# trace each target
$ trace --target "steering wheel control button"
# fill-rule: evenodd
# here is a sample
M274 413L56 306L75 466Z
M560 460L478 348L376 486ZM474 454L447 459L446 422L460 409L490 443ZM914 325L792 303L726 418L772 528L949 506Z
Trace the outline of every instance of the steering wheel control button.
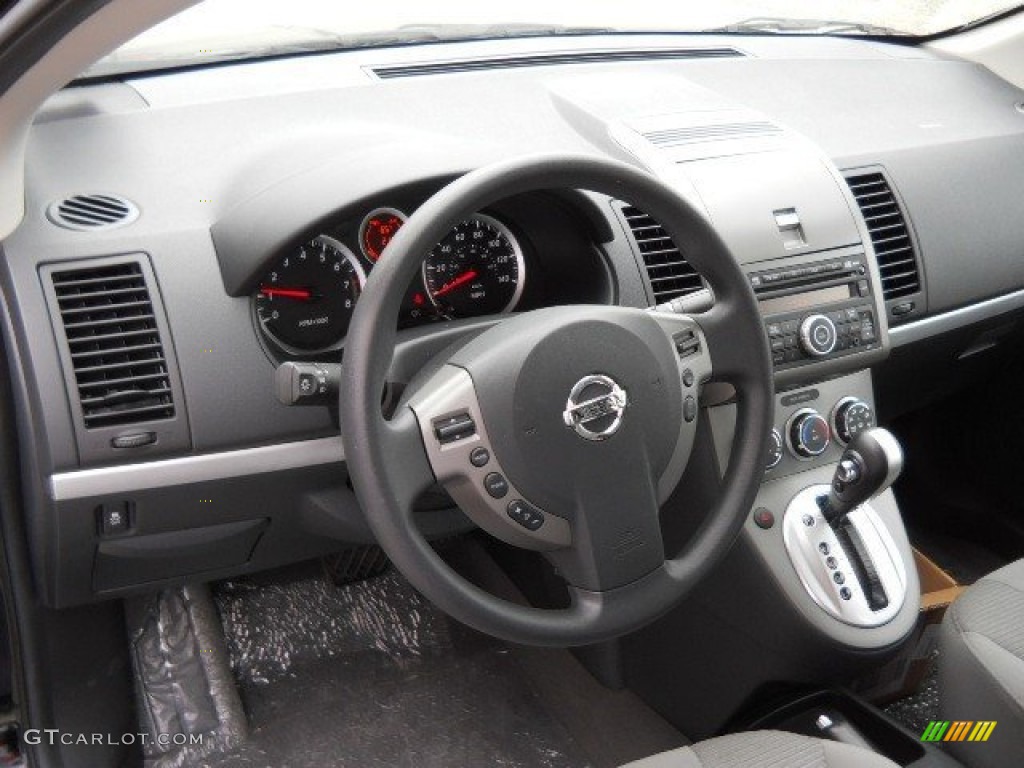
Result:
M594 374L583 377L572 387L563 412L564 424L586 440L597 441L608 439L617 432L622 422L624 413L629 403L627 393L611 378L602 374Z
M815 518L809 514L805 514L802 518L803 524L807 527L813 527L815 524Z
M688 423L693 422L697 416L698 408L696 399L692 396L687 396L684 401L683 408L683 412L684 420Z
M753 516L754 521L757 526L766 530L772 528L775 522L774 514L768 509L763 507L759 507L754 511Z
M694 372L688 368L683 371L682 376L682 382L684 386L688 388L693 386L695 381L695 377Z
M837 332L835 324L829 317L821 314L811 314L801 322L799 333L801 344L805 351L813 357L822 357L832 352L837 342Z
M828 447L830 443L830 431L828 423L820 414L810 409L805 409L795 413L790 420L788 432L791 449L798 458L808 459L820 456Z
M828 556L830 552L830 548L827 542L821 542L818 546L819 552L824 556Z
M844 574L840 571L834 572L832 577L834 582L839 585L845 584L845 578Z
M852 593L849 587L843 586L839 591L840 596L843 600L848 601L852 598Z
M509 484L506 478L502 474L495 472L491 472L484 479L484 487L487 493L493 498L500 499L507 495L509 491Z
M476 431L476 425L472 418L465 412L445 419L438 420L433 423L434 433L437 439L443 446L474 435Z
M470 452L470 462L475 467L480 468L486 465L490 460L490 453L487 448L479 447Z
M847 397L840 400L833 410L832 422L836 437L844 444L848 443L861 432L875 426L874 414L870 405L862 400L852 397Z
M769 445L768 460L766 466L766 470L770 470L777 466L781 461L783 457L783 439L779 429L773 429L769 438Z
M516 499L509 502L507 509L507 513L510 518L524 528L530 531L538 531L543 525L545 520L544 514L521 499Z
M837 559L833 556L826 557L826 566L831 570L836 570L838 567L838 563Z

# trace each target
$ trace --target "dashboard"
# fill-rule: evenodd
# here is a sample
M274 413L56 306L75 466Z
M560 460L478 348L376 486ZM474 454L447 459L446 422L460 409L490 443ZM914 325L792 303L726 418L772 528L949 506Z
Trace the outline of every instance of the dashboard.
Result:
M537 152L600 154L645 167L704 211L746 272L761 305L781 399L774 478L834 459L836 443L819 451L812 425L833 421L847 394L890 413L917 406L963 377L976 375L1024 312L1024 240L1021 91L980 67L910 47L847 39L637 35L482 41L293 57L71 85L42 107L28 141L26 218L0 253L4 337L13 362L34 574L47 604L78 605L164 584L257 571L371 539L346 474L336 407L287 407L275 394L275 370L294 361L343 367L346 330L359 296L407 218L444 184L484 164ZM399 391L441 350L510 313L565 304L708 307L714 298L658 223L626 201L581 190L533 190L470 212L427 254L394 319L404 356L390 376ZM417 520L430 537L467 529L467 519L441 494L421 500ZM806 433L790 421L810 387L827 399ZM724 409L703 403L717 426ZM835 383L856 376L855 392Z

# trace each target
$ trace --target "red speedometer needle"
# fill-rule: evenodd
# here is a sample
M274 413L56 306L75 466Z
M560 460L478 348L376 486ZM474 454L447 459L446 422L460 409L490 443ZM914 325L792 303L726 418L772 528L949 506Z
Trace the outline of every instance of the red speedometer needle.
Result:
M307 301L312 299L313 295L311 291L307 289L295 288L261 287L260 292L262 295L270 297L280 297Z
M435 298L442 296L463 285L476 279L478 275L477 271L470 269L445 284L434 293Z

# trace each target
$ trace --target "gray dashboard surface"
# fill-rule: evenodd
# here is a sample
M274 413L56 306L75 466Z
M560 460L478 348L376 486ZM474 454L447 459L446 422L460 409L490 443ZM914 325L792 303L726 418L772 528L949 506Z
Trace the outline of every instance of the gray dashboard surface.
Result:
M542 149L625 154L607 135L606 125L653 115L734 105L752 107L817 142L841 168L875 163L886 167L905 202L921 248L933 314L1024 287L1024 221L1017 214L1024 184L1014 161L1024 150L1024 117L1012 107L1022 93L974 65L934 58L915 49L844 40L813 39L643 38L645 47L735 45L745 56L723 59L571 65L378 80L368 70L375 65L556 49L555 44L540 40L366 51L140 77L125 85L107 84L67 89L45 107L32 133L28 159L29 213L21 228L5 243L5 264L17 304L26 316L39 300L38 263L135 251L151 254L182 370L195 448L201 451L328 433L326 414L283 409L270 397L269 364L256 342L246 299L225 296L208 230L235 208L307 174L328 178L330 192L308 219L311 232L325 216L358 210L401 186L457 174L489 161ZM106 233L73 233L51 226L42 214L49 200L79 191L113 191L133 199L144 213L131 227ZM558 41L557 50L623 47L637 40L598 37ZM48 374L49 341L32 334L37 377ZM582 125L578 114L597 113L605 125ZM616 271L635 271L635 264L622 261Z
M812 141L838 168L883 167L898 191L919 244L931 316L1024 289L1024 218L1019 215L1024 186L1018 159L1024 155L1024 116L1014 108L1024 93L976 65L935 57L916 48L840 39L682 36L597 36L555 40L531 39L370 50L215 67L69 87L43 107L31 133L27 159L27 216L3 246L0 270L14 352L20 362L23 434L30 437L36 478L79 468L66 393L39 272L40 265L128 253L146 253L155 273L181 375L193 453L200 454L327 437L338 431L327 409L286 408L273 395L273 365L257 337L248 296L239 295L245 270L229 292L217 259L215 226L261 199L282 200L306 178L316 178L322 192L304 215L268 215L232 242L257 270L290 236L313 236L325 223L358 216L425 182L437 183L485 163L537 151L600 153L631 160L610 129L658 116L703 110L747 109ZM542 66L380 79L372 67L474 58L627 49L631 46L673 49L733 46L740 56ZM142 216L125 228L85 233L60 229L46 220L45 207L60 196L86 192L119 193L138 204ZM605 218L613 239L601 244L618 303L637 306L650 301L622 224L607 198L578 196L590 217ZM946 326L935 322L914 332L916 340Z

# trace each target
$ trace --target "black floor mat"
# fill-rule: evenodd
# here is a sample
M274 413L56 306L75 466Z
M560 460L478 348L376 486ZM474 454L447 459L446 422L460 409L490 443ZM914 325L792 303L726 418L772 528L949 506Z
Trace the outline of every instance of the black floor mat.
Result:
M338 589L306 570L288 579L228 582L217 587L214 595L225 624L228 650L250 721L250 741L240 749L204 764L213 768L350 766L362 768L516 766L543 768L583 768L589 761L531 685L507 647L447 619L395 574Z
M922 733L929 722L940 719L939 714L940 695L938 681L938 673L939 655L937 650L934 655L931 669L915 693L911 695L894 701L884 707L886 713L912 732Z

